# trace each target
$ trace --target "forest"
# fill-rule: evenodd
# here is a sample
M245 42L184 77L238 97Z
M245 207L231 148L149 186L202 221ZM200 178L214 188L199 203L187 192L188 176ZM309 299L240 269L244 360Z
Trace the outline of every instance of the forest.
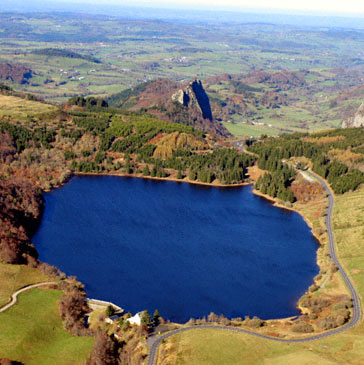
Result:
M95 58L90 55L84 55L74 52L70 50L54 48L46 48L42 49L39 49L32 51L33 54L45 56L70 58L83 59L92 62L97 63L101 63L101 61L96 58Z
M284 191L284 187L288 186L292 175L288 172L289 168L282 165L282 160L287 161L293 157L305 157L312 162L312 170L319 175L328 180L335 194L342 194L349 191L357 189L360 184L364 183L364 174L359 168L364 156L358 153L362 147L364 134L363 129L338 129L311 134L305 133L290 134L277 138L266 138L259 142L250 146L248 150L255 153L259 156L258 165L260 168L274 172L270 177L264 177L258 182L257 186L260 190L265 191L270 195L276 197L279 190ZM343 157L345 153L356 153L357 157L354 163L347 160L339 160L339 157ZM332 155L332 151L337 151L336 155ZM274 190L271 185L276 187Z

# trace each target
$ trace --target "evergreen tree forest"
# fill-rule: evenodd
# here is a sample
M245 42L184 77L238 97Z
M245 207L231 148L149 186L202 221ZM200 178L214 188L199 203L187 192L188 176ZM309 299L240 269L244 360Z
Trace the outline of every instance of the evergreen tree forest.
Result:
M339 129L312 134L300 133L287 135L277 138L267 138L250 146L248 150L258 155L258 166L263 169L270 171L270 175L263 177L258 181L257 186L262 192L266 191L270 195L274 197L278 196L279 191L284 195L284 187L288 187L289 181L294 175L288 172L289 168L282 165L282 160L287 160L293 157L306 157L312 161L312 170L316 173L329 181L333 190L337 194L342 194L348 191L357 189L360 184L364 183L364 173L354 166L330 155L330 151L338 151L338 156L343 155L345 151L355 152L359 152L364 140L364 133L363 129ZM357 160L359 164L363 159L364 156Z

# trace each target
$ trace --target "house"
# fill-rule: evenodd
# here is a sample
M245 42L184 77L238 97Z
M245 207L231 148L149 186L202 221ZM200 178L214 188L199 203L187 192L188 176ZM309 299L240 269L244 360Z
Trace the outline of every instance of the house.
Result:
M110 324L114 323L115 321L119 321L120 316L116 314L110 316L106 318L105 317L105 322L109 323Z
M143 313L144 312L140 312L136 314L132 317L127 319L128 322L133 325L137 325L139 326L141 325L141 321Z

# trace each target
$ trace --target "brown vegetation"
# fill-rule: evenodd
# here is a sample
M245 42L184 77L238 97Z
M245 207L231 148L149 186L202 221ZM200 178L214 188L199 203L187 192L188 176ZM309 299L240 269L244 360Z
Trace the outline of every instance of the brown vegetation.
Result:
M111 337L106 334L102 332L97 332L96 338L93 349L91 353L90 358L87 362L88 365L114 365L118 364L117 357L117 345Z
M298 178L291 184L290 189L293 193L297 201L302 202L306 202L317 199L317 198L321 196L324 191L324 190L321 184L314 182L310 182L306 180L303 178Z
M82 336L89 335L90 331L86 328L85 323L85 316L89 310L86 301L86 294L84 290L84 286L73 277L71 277L61 282L60 287L63 291L63 295L61 297L59 301L59 309L62 320L66 329L76 336Z
M194 136L186 133L175 132L167 135L161 138L156 143L157 148L154 152L153 157L165 159L172 156L174 151L180 148L184 148L188 147L194 150L204 150L208 148L208 144L205 141L201 140Z
M148 83L142 89L137 95L133 95L126 100L120 105L117 100L111 105L124 107L134 111L141 110L147 111L162 120L190 125L198 129L217 135L229 136L230 134L225 127L213 118L209 100L202 86L199 81L180 83L165 79L159 79ZM172 97L177 93L185 93L184 102L181 103Z
M293 332L302 333L310 333L314 331L314 329L311 324L306 323L303 321L299 321L293 325L291 329Z
M6 63L0 63L0 79L3 80L7 80L18 83L23 84L28 82L28 79L32 77L32 71L29 69L21 65L14 65Z
M26 180L19 178L14 178L11 180L0 180L0 259L7 263L28 263L31 258L37 258L37 253L34 247L30 242L30 237L34 232L38 224L41 213L43 199L40 191Z
M0 365L21 365L22 363L20 362L11 360L7 358L4 358L0 359Z
M320 144L326 144L336 142L343 141L347 140L345 136L333 136L315 137L314 136L314 135L311 137L307 137L303 138L304 143L305 142L308 142Z
M351 150L331 149L328 153L329 157L337 160L344 163L345 164L349 165L349 166L353 164L357 161L363 159L363 155L358 153L352 152Z

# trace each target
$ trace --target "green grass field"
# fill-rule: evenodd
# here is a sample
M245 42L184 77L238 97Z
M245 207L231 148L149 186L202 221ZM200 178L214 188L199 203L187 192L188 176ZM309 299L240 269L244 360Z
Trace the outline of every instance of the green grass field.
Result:
M355 285L362 297L364 296L364 252L363 248L364 232L364 218L363 214L364 208L364 187L363 187L357 191L336 197L335 207L333 219L333 224L336 242L340 259L344 267L351 277Z
M55 111L56 107L46 104L34 101L27 100L17 97L12 96L0 95L0 116L9 116L13 118L19 119L20 118L35 117L40 114Z
M0 358L5 357L18 361L28 365L69 364L84 364L91 350L93 344L94 338L90 337L75 337L69 334L64 328L58 312L58 306L57 302L61 294L61 291L51 290L32 289L31 291L21 294L18 298L18 303L7 311L0 314Z
M163 350L159 352L158 364L168 365L173 364L185 365L189 364L200 365L241 365L284 365L288 364L295 365L316 365L362 364L364 353L364 337L359 334L346 334L334 336L328 339L301 344L287 344L270 341L239 333L228 333L217 330L194 330L174 336L163 345ZM163 352L167 356L163 358Z
M227 128L230 133L237 137L248 136L259 136L263 134L274 136L278 135L280 132L280 130L275 128L271 128L267 126L252 125L246 124L236 124L224 122L223 125Z
M8 264L0 263L0 306L2 306L8 302L12 293L21 288L28 285L41 282L49 281L50 279L44 274L39 270L23 265L12 265Z

